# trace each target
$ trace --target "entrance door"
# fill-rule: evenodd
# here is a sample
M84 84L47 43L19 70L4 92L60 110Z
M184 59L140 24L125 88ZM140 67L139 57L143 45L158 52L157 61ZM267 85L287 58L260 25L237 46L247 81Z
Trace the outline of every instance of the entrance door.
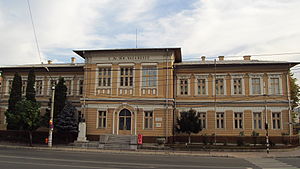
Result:
M131 112L129 110L125 109L124 109L120 111L119 116L119 134L130 135L131 133Z

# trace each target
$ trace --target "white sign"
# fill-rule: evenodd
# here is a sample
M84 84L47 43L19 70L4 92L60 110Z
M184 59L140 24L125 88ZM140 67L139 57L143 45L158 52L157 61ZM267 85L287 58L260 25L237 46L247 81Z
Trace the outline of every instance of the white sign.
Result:
M155 121L162 121L162 118L161 117L157 117L156 116Z
M161 127L161 123L156 123L156 127Z

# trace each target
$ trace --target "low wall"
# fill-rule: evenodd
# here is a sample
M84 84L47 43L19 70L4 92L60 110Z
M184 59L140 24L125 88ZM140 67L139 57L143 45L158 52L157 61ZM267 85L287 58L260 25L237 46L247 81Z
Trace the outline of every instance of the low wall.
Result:
M0 141L10 142L15 143L29 143L29 136L28 132L24 131L6 130L0 130ZM77 133L68 134L64 134L55 132L53 134L53 144L67 144L73 142L77 139ZM33 139L33 144L45 144L45 138L47 138L49 134L48 132L40 131L36 131L32 133Z

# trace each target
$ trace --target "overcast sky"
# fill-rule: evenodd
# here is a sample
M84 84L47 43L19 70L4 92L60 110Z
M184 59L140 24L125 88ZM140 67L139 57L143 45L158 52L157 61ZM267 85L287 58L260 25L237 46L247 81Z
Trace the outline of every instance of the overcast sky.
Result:
M73 49L131 48L136 48L136 29L139 48L148 47L182 47L183 60L199 59L203 54L211 59L223 54L226 59L240 59L236 57L228 57L232 56L255 55L266 54L295 53L299 54L270 55L255 56L254 59L269 60L300 61L300 4L300 0L55 0L30 0L31 9L37 37L41 53L41 60L38 54L33 32L27 0L0 0L0 50L1 54L0 65L24 64L44 62L49 59L55 62L70 62L70 57L76 56L81 63L83 61L72 52ZM294 73L300 79L300 66L294 68Z

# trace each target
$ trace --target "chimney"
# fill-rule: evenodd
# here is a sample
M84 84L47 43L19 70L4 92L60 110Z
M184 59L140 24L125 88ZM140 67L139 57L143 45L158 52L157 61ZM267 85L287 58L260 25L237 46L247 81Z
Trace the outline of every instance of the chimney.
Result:
M205 62L206 57L205 56L201 56L201 61L204 62Z
M48 64L52 64L52 60L48 60Z
M75 57L71 57L71 63L74 64L76 63L76 58Z
M219 61L223 61L224 60L224 56L218 56L219 60Z
M251 60L251 56L249 55L245 55L247 56L243 56L244 60Z

